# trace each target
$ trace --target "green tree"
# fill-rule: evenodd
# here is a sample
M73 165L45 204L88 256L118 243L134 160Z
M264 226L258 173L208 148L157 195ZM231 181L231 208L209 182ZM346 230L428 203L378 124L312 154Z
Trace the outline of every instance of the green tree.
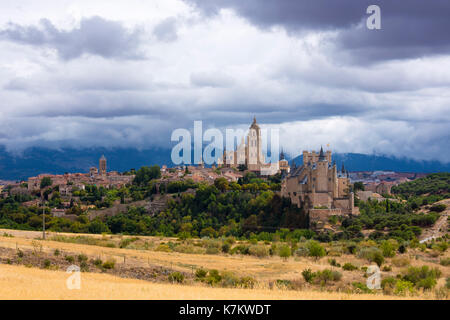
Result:
M136 173L136 175L133 181L134 184L141 186L147 186L149 182L153 179L159 179L161 176L160 167L157 165L153 165L155 166L149 167L145 166L140 168Z
M326 255L325 249L323 247L318 241L314 240L311 240L307 242L306 246L307 250L308 248L309 256L313 257L317 259Z
M42 189L52 185L52 181L50 177L44 177L41 179L40 188Z
M285 260L291 256L291 248L287 245L282 245L279 250L279 256Z

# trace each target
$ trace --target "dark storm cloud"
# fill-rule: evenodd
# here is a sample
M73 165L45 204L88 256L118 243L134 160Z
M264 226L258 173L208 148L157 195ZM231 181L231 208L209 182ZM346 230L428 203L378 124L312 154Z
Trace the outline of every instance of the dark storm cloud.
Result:
M233 9L237 14L246 18L253 24L261 28L269 28L273 26L282 26L291 34L314 30L338 30L340 35L334 40L340 49L346 50L353 56L358 57L361 62L420 57L427 55L446 54L450 53L450 38L447 33L450 28L450 0L435 0L431 1L415 0L402 1L396 0L267 0L211 0L207 1L199 0L184 0L192 4L205 14L209 16L217 14L221 8ZM379 5L381 9L382 23L382 30L369 30L364 26L367 18L366 9L373 4Z
M85 54L89 54L101 56L106 58L139 59L143 58L138 49L140 41L141 32L137 30L130 32L119 22L107 20L97 16L95 17L82 19L80 23L80 27L67 31L56 28L51 21L44 19L40 20L39 26L23 26L13 23L9 23L6 28L0 30L0 39L11 41L33 46L41 46L50 47L56 49L60 57L65 60L73 59Z

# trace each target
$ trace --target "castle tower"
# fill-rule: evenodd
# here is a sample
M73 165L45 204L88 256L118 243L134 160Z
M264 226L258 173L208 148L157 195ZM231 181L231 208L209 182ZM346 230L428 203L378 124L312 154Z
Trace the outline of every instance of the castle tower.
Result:
M107 161L104 155L103 154L99 161L99 171L100 175L106 175L107 169Z

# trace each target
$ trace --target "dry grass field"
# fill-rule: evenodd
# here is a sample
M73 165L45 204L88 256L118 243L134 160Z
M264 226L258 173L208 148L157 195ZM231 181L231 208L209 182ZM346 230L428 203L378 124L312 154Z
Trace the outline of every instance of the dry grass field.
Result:
M38 232L7 230L1 229L0 234L0 248L4 253L11 252L15 253L17 249L30 252L40 250L42 255L53 256L53 252L57 249L64 255L75 255L84 254L90 259L100 258L104 261L112 258L117 262L115 273L82 272L82 290L67 290L65 281L69 275L64 272L65 268L57 268L44 269L34 266L0 264L0 299L365 299L436 299L432 292L421 293L412 297L387 296L380 294L361 294L349 293L347 284L354 282L365 282L363 271L342 271L342 281L335 287L322 290L304 283L301 272L308 268L314 271L331 268L327 257L316 260L306 257L292 257L286 260L276 257L259 258L246 255L224 255L190 254L186 253L114 248L100 246L62 242L47 240L35 240L43 235ZM230 271L240 276L252 276L258 282L254 289L224 288L214 288L191 280L182 285L165 282L139 280L127 275L123 275L119 272L128 268L147 268L151 266L191 274L198 268L215 269L222 271ZM445 277L450 277L449 268L441 266L426 259L418 259L411 253L403 257L408 259L408 265L420 266L427 265L440 268L443 274L437 286L445 285ZM268 285L279 279L303 282L300 290L286 290ZM353 255L344 255L334 258L340 263L350 262L359 267L368 265L367 261L358 259ZM406 266L396 266L391 263L392 271L385 273L393 276ZM138 237L150 241L166 241L170 240L153 237ZM108 239L120 239L121 236L108 236ZM105 238L101 235L89 235L89 237ZM51 238L52 234L48 234L47 239ZM72 234L64 234L68 236L77 236Z
M360 299L401 299L397 297L368 294L348 294L332 292L304 291L257 289L239 289L213 288L202 286L197 286L151 283L145 281L132 279L124 279L105 274L99 274L83 273L81 277L81 290L69 290L66 286L66 280L68 276L65 272L59 271L43 270L18 266L0 265L0 299L126 299L134 299L159 300L168 299L172 300L190 299L194 300L203 299L230 299L234 300L263 299L275 300L280 299L318 300L329 299L337 300Z

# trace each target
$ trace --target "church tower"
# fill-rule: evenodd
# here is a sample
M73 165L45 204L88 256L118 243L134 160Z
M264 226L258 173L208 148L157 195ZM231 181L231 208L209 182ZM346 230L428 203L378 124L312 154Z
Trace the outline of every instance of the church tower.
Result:
M247 150L246 159L247 163L246 164L248 169L252 171L259 171L261 163L264 163L264 161L262 153L262 149L261 130L259 126L256 121L256 117L254 117L252 125L250 127L247 139Z
M100 175L106 175L107 165L107 161L104 155L103 154L99 161L99 171Z

